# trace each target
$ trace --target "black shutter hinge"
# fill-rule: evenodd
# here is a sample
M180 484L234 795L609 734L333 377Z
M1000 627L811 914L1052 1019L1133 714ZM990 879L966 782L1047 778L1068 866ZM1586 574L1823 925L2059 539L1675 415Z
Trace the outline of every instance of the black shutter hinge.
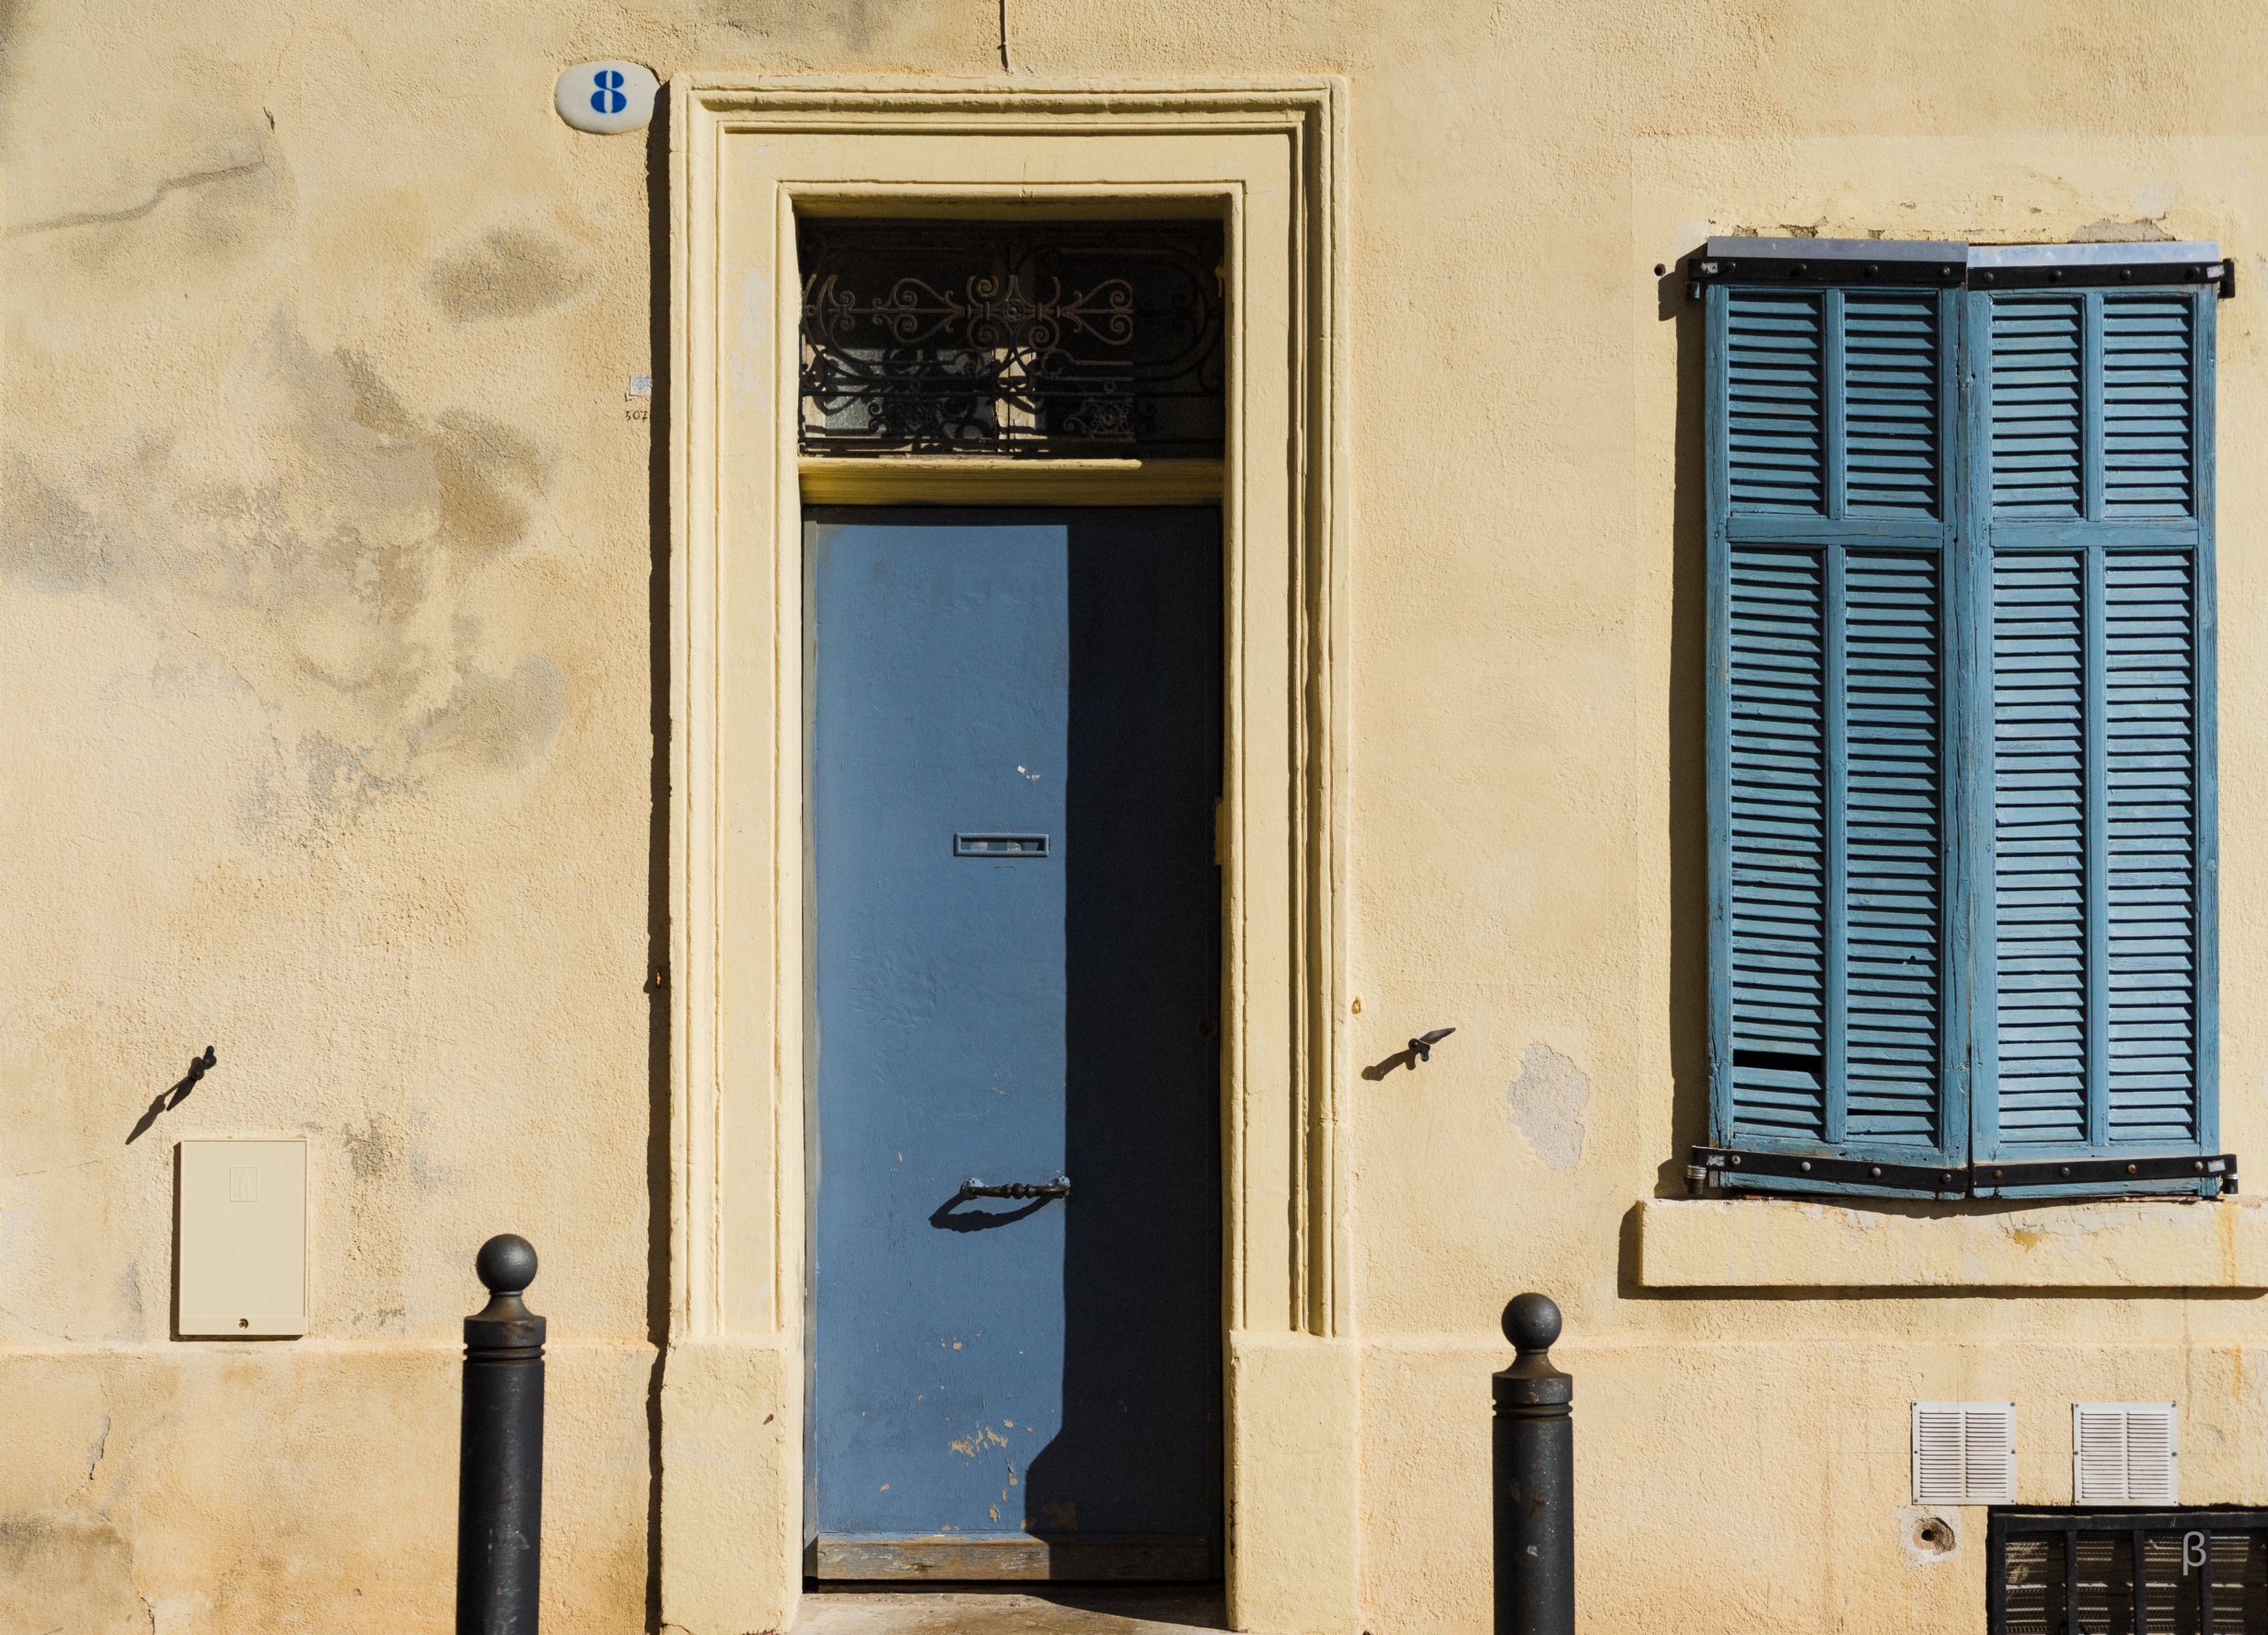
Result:
M2191 1192L2200 1184L2216 1183L2220 1196L2234 1196L2239 1190L2238 1162L2234 1154L2150 1156L1980 1164L1953 1166L1910 1165L1845 1157L1695 1146L1686 1169L1687 1189L1695 1196L1709 1190L1799 1190L1844 1189L1937 1198L2019 1195L2035 1189L2096 1185L2114 1193L2158 1182L2182 1183L2165 1191ZM1795 1189L1775 1189L1775 1182L1799 1182Z

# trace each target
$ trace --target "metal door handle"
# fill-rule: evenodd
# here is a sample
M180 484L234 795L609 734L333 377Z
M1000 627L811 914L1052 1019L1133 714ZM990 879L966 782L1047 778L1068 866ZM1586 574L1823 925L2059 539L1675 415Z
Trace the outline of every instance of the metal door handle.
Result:
M1066 1176L1059 1175L1049 1183L1015 1182L990 1185L972 1177L964 1182L958 1196L963 1199L985 1197L1016 1200L1037 1199L1069 1199L1071 1187Z

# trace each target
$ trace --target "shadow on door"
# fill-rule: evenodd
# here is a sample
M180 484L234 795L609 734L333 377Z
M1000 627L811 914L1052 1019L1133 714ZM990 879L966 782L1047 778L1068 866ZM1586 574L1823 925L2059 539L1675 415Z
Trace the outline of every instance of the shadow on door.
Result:
M1212 858L1222 754L1221 586L1217 527L1160 535L1147 514L1092 511L1071 519L1069 831L1075 839L1066 876L1066 1166L1078 1192L1065 1217L1063 1429L1030 1466L1026 1527L1035 1532L1162 1536L1160 1576L1193 1576L1185 1538L1207 1541L1209 1577L1220 1571L1221 1446L1220 872Z

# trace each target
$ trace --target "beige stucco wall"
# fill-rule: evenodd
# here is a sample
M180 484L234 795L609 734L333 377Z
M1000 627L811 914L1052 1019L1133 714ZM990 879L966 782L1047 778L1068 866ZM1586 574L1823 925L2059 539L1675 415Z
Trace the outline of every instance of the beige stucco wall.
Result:
M649 1419L664 1316L665 1068L651 979L665 840L653 820L656 621L652 447L624 384L654 365L649 144L574 135L550 111L557 69L598 54L703 70L999 75L1000 0L716 0L715 5L0 3L0 148L9 226L0 297L0 1631L438 1630L451 1616L457 1319L474 1306L470 1253L492 1231L524 1231L545 1255L531 1303L554 1324L545 1622L557 1631L643 1627L656 1459L726 1455ZM2043 239L2118 229L2220 240L2240 268L2220 335L2224 1145L2268 1153L2268 927L2256 909L2268 871L2268 585L2257 564L2268 402L2258 314L2268 259L2268 149L2255 83L2268 12L2223 5L1511 4L1511 0L1007 0L1009 63L1029 77L1345 74L1351 85L1349 889L1352 1323L1360 1359L1360 1598L1313 1626L1383 1635L1487 1627L1487 1386L1503 1300L1525 1286L1559 1297L1576 1379L1585 1625L1771 1630L1982 1628L1981 1513L1947 1559L1906 1552L1906 1403L1915 1397L2016 1398L2024 1499L2065 1500L2072 1398L2180 1399L2186 1501L2268 1502L2268 1366L2251 1285L2185 1297L2146 1240L2084 1291L1904 1272L1965 1261L1938 1244L1742 1250L1820 1266L1817 1287L1649 1286L1638 1202L1671 1192L1703 1116L1700 594L1694 317L1650 272L1711 230ZM304 1135L311 1141L313 1328L305 1341L220 1345L168 1339L172 1142L187 1135ZM221 1065L139 1142L126 1133L207 1042ZM1419 1072L1358 1077L1418 1029L1460 1027Z

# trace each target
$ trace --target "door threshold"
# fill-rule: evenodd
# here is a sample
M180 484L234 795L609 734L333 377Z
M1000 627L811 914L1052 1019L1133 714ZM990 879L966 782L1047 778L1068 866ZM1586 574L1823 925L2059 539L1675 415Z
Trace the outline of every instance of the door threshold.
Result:
M950 1535L907 1536L822 1534L806 1546L805 1575L824 1583L1087 1582L1202 1583L1220 1580L1221 1567L1213 1540L1208 1537L1015 1536L987 1537Z

